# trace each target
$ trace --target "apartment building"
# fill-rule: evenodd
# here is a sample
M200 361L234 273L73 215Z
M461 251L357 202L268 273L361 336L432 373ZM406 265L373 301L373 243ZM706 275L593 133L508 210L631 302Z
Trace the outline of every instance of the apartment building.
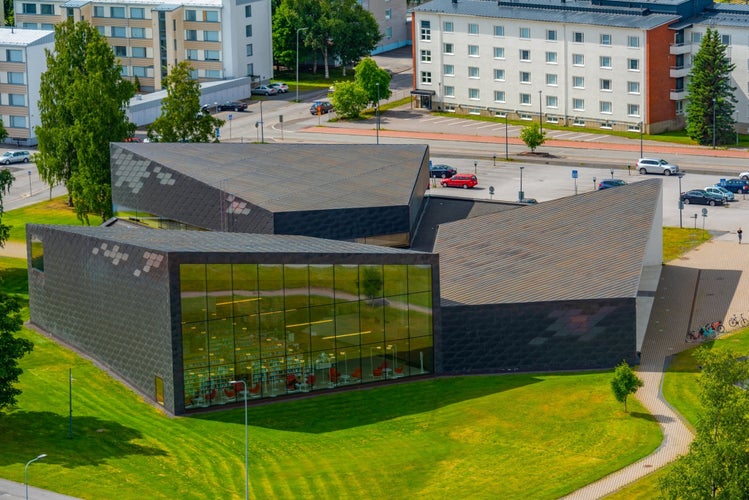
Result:
M32 146L37 144L34 128L40 124L37 104L39 97L40 77L46 66L45 49L52 49L54 45L54 34L49 31L8 28L0 28L0 115L4 127L8 134L7 143L28 146Z
M364 9L371 13L378 24L382 38L378 44L372 52L373 55L382 53L402 47L407 46L411 44L411 34L410 17L408 13L408 6L406 1L381 0L360 0L360 3Z
M102 0L73 0L34 2L15 0L16 25L28 29L53 29L54 25L69 18L89 21L106 37L123 66L123 76L139 83L142 91L160 90L169 67L185 60L189 60L194 68L194 77L202 81L230 79L251 76L253 81L267 82L273 75L271 29L271 0L169 0L162 2L147 0L114 1Z
M677 0L659 3L646 2L538 0L522 3L504 1L434 0L413 9L414 51L414 93L420 106L449 112L506 117L573 126L654 133L683 128L688 77L703 34L709 26L719 31L728 47L729 56L737 63L733 76L737 89L739 129L745 130L749 119L749 64L749 6L739 5L722 6L706 0L695 2Z

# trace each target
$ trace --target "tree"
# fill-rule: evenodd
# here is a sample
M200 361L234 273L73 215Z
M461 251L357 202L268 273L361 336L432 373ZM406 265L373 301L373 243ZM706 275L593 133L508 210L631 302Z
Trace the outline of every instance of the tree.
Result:
M21 390L14 387L23 371L18 365L18 360L33 350L33 344L28 340L15 337L14 333L19 331L23 322L20 312L20 306L16 298L0 291L0 410L15 406L17 402L16 397L21 394Z
M368 93L359 85L355 82L340 81L335 83L335 91L331 96L331 100L338 115L343 118L356 118L360 116L361 111L365 109L369 101Z
M625 361L624 361L615 368L614 377L611 381L612 390L617 401L624 404L624 411L627 412L627 399L629 395L635 393L639 387L644 385L643 381L639 378Z
M0 119L0 141L4 141L8 136L8 133L4 126L4 124L1 118Z
M49 185L65 184L69 195L69 204L73 205L79 219L87 223L89 214L96 213L104 220L112 216L109 143L122 141L133 134L135 127L127 118L125 110L130 98L135 94L134 86L120 76L122 69L106 39L86 21L77 22L69 19L55 26L55 47L53 52L46 51L47 71L41 77L39 108L41 125L35 129L39 140L37 164L41 178Z
M749 365L745 358L738 357L726 350L702 347L695 352L695 357L703 369L697 383L701 412L696 425L696 435L687 454L675 463L659 484L665 497L670 499L695 498L722 498L726 499L745 498L749 497L749 450L746 445L749 440L749 395L746 390L749 377Z
M381 274L381 271L376 268L370 267L364 267L363 270L361 286L362 291L372 304L375 298L381 295L383 284L383 278Z
M367 57L362 60L355 68L355 82L368 93L368 102L374 104L378 102L377 100L388 99L392 94L390 87L391 75L385 70L378 66L374 59Z
M523 141L531 150L531 152L535 152L536 148L543 144L545 142L546 134L545 132L541 132L538 123L533 122L521 129L520 136Z
M161 109L161 114L148 129L148 137L159 142L211 142L215 136L215 129L223 125L224 121L216 118L207 113L202 113L200 109L200 98L201 92L199 82L191 77L192 66L186 60L175 65L164 79L164 85L168 95L162 100Z
M703 38L698 51L694 58L692 70L689 75L688 94L688 102L686 107L687 133L690 138L702 145L713 144L713 128L715 132L715 145L726 144L732 141L735 136L734 121L735 105L737 101L734 95L736 88L731 85L731 73L735 68L735 64L731 63L727 55L727 47L721 41L721 37L717 30L708 28Z
M10 226L4 225L2 224L3 206L3 196L8 193L11 186L14 180L14 177L9 169L5 168L0 171L0 247L3 247L8 238L9 234Z
M333 11L338 13L333 29L334 55L341 63L343 76L346 76L346 66L355 63L368 54L377 46L382 37L379 31L379 27L374 17L355 0L331 0L333 4Z

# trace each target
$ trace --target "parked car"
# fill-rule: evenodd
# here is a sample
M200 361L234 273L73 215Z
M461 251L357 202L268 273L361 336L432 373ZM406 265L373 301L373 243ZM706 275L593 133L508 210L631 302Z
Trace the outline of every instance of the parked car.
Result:
M278 89L265 85L261 85L250 90L252 95L259 95L272 96L278 94Z
M438 164L436 165L430 165L429 169L430 173L430 177L435 178L449 178L457 174L457 170L453 167L443 164Z
M132 136L134 137L131 137L125 138L124 142L135 143L139 143L143 142L142 139Z
M279 93L286 93L290 90L287 84L282 82L274 82L276 83L271 83L269 86L277 89Z
M720 195L713 194L701 189L697 189L695 190L691 190L681 194L680 199L685 204L700 204L713 206L718 205L724 205L724 198Z
M626 182L620 179L604 179L599 183L598 188L599 190L616 187L628 184Z
M734 193L727 189L721 186L707 186L703 189L709 193L710 193L719 195L723 197L725 201L734 201L735 199Z
M749 180L749 171L744 171L746 172L742 172L739 174L739 178L746 180Z
M315 101L310 108L310 113L313 115L321 114L325 114L333 110L333 105L328 101Z
M247 110L248 104L240 101L227 101L218 105L218 111L233 111L237 112Z
M736 178L730 178L732 179L727 179L723 182L717 185L725 188L732 192L741 194L749 192L749 180L742 179Z
M670 163L663 159L642 158L637 161L637 168L642 175L650 173L662 174L667 176L679 172L679 166Z
M443 179L440 183L443 187L457 187L465 189L472 188L478 184L476 175L472 174L456 174L451 177Z
M30 160L30 155L29 151L21 150L23 151L9 151L4 153L0 158L0 164L6 165L14 163L28 163Z

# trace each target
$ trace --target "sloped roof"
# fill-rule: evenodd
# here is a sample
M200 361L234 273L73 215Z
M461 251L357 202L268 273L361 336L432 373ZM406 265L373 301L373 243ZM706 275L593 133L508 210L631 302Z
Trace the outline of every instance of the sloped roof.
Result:
M273 212L351 208L365 208L375 206L403 206L409 203L421 166L429 156L428 145L349 145L265 144L115 143L112 147L128 151ZM133 172L127 165L116 166L113 162L113 185Z
M515 303L604 298L636 297L646 248L654 224L661 225L661 220L654 220L661 202L662 179L650 179L615 188L587 193L441 225L438 229L434 251L440 255L440 280L442 305Z

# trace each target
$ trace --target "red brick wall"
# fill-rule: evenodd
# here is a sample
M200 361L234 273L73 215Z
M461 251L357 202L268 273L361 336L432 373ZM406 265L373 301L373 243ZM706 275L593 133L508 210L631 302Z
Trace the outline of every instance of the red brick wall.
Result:
M670 77L670 68L675 65L675 56L670 55L670 47L674 39L674 31L669 29L667 24L647 31L645 44L646 56L645 66L647 73L645 77L645 106L643 120L646 125L656 123L675 120L675 102L670 100L670 92L675 86L675 80Z

